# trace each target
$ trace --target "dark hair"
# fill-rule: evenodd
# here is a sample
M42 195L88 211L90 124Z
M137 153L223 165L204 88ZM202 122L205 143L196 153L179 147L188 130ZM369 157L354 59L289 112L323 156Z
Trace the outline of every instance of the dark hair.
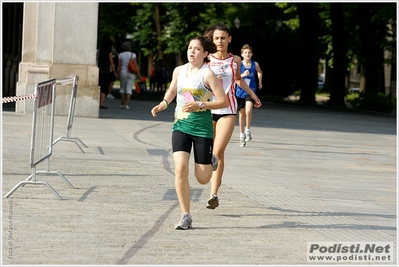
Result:
M125 51L130 51L131 50L131 46L130 42L127 41L123 43L122 46L122 50Z
M213 34L215 30L217 30L224 31L228 33L228 36L230 36L230 31L228 27L222 22L220 22L216 24L208 27L204 32L203 36L213 41Z
M114 46L114 41L109 37L105 37L107 38L104 38L101 44L101 47L104 48L111 49L112 47L113 44Z
M206 53L207 51L209 55L210 54L217 52L217 48L215 44L209 39L203 36L197 36L192 38L191 37L190 42L193 40L197 40L200 41L203 48ZM205 57L204 60L205 63L209 62L209 58L207 57Z

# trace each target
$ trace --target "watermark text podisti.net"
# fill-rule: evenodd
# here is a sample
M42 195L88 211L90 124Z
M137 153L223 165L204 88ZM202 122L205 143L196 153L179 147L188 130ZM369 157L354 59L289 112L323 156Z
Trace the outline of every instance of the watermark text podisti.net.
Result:
M307 261L310 262L382 262L394 262L394 251L393 242L307 242Z

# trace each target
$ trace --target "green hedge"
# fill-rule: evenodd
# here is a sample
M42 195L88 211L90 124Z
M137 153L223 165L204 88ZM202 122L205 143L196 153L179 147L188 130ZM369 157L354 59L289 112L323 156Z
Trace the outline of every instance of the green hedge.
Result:
M375 111L380 112L387 113L391 113L396 107L396 98L390 97L388 95L381 93L376 94L359 93L358 97L351 99L346 100L353 105L353 108L361 110Z

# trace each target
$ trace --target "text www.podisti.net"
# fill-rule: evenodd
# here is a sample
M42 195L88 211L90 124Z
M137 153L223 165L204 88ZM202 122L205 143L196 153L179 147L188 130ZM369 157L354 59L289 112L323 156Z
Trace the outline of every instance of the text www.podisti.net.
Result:
M394 247L393 242L359 242L355 243L349 242L307 242L307 261L310 262L382 262L394 262Z

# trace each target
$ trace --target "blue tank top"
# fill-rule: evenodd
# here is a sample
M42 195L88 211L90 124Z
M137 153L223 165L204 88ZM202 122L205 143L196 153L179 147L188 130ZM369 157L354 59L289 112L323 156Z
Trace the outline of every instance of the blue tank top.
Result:
M256 90L257 86L256 83L256 79L255 75L257 74L255 61L251 61L251 65L250 68L246 68L244 65L243 60L241 63L241 68L240 66L241 75L245 70L249 70L249 76L242 77L242 79L256 94ZM240 87L241 86L236 85L236 96L240 98L245 98L248 94L245 90Z

